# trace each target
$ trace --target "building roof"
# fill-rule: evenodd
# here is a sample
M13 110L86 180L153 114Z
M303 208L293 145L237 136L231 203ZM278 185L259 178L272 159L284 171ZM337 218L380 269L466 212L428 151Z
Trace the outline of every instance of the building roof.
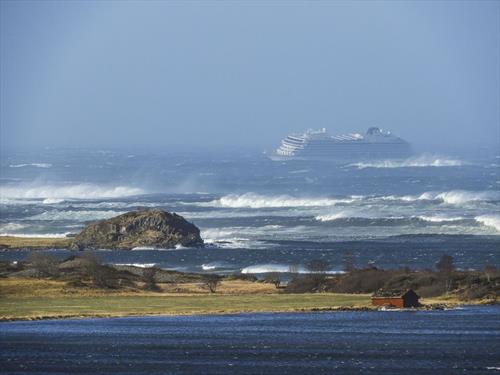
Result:
M401 298L405 296L405 295L409 293L411 294L415 294L419 299L419 297L412 289L400 290L394 290L380 289L374 293L372 297L387 298Z

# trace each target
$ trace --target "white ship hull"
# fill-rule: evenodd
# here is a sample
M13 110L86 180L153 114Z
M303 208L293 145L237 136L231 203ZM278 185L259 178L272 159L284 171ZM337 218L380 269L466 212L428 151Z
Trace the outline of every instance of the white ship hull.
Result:
M336 136L331 136L327 134L325 129L318 131L309 131L301 135L290 135L283 139L281 145L276 151L269 155L269 158L276 161L299 160L321 160L342 163L389 159L394 160L401 159L405 159L411 156L411 147L409 143L387 132L383 132L377 128L370 128L365 135L355 134Z

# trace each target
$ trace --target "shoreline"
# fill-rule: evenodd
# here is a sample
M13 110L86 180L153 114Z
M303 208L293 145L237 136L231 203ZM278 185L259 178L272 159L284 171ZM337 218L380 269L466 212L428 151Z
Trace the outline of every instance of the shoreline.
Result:
M361 311L406 311L411 312L450 309L471 305L499 304L487 299L463 301L452 295L421 299L422 307L405 309L385 309L372 305L370 294L320 292L322 293L284 293L275 289L273 285L241 280L226 280L221 283L216 293L211 293L205 289L200 289L200 284L196 282L183 284L185 289L177 291L154 292L142 290L108 290L72 287L63 281L45 279L3 278L0 282L0 321L21 321L59 319L105 318L135 316L175 316L198 315L221 315L251 313L287 313Z
M375 306L356 307L352 306L328 307L317 307L297 309L265 310L238 310L216 311L179 312L173 313L164 312L154 313L136 313L132 312L119 314L105 313L81 314L67 314L45 315L25 317L8 317L0 316L0 324L11 322L26 322L47 320L96 319L105 319L135 317L145 318L150 317L172 317L195 316L215 316L230 315L253 314L282 314L305 313L322 313L345 312L409 312L444 311L461 309L469 307L486 306L498 306L500 303L492 303L488 302L480 303L469 303L459 304L428 305L417 308L393 308L382 309Z

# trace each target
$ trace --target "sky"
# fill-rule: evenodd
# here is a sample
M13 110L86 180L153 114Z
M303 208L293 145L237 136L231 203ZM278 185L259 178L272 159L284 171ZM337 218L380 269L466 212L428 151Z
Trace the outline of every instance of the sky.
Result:
M55 147L105 147L185 150L206 149L271 149L288 133L325 127L332 133L361 132L374 125L387 129L422 148L467 147L499 147L500 127L500 1L386 1L278 2L72 1L2 1L0 5L0 146L4 149Z

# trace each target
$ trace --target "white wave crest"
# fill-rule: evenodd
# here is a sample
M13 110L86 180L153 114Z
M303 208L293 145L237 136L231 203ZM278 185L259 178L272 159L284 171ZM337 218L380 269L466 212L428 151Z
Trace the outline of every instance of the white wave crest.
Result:
M462 217L451 217L441 216L437 215L433 216L420 215L415 217L419 219L428 222L433 222L437 223L442 222L447 222L460 221L465 219Z
M260 264L244 267L241 271L241 273L246 274L253 274L270 273L274 272L279 273L288 273L292 272L301 274L314 273L314 272L307 270L304 266L298 265L293 266L284 264ZM329 274L337 274L344 273L343 271L329 270L324 273Z
M52 166L52 164L48 163L28 163L26 164L17 164L9 165L10 168L19 168L28 167L45 168L51 168Z
M128 186L103 186L92 184L76 184L74 185L43 185L35 186L29 185L7 186L0 186L0 196L4 199L67 199L89 199L112 198L117 198L138 195L145 193L142 189Z
M214 270L217 269L225 269L230 268L233 266L229 264L224 262L212 262L210 263L202 264L201 267L203 270L208 271Z
M305 207L328 206L333 206L340 203L350 203L360 198L354 197L344 199L324 198L298 198L286 195L274 196L268 196L251 193L247 193L240 195L230 195L224 196L217 200L208 203L216 207L239 208L252 208L256 209L261 208L290 207Z
M64 199L52 198L45 198L42 203L45 204L56 204L61 203L65 201Z
M480 216L475 217L476 221L486 226L491 227L496 229L496 231L500 232L500 216L496 215L482 215Z
M454 205L464 204L470 202L481 201L500 200L500 192L496 191L477 191L455 190L443 192L432 192L434 191L425 192L419 195L403 195L405 196L392 195L376 197L370 197L371 200L378 200L399 201L413 203L411 202L424 201L434 201Z
M65 211L51 210L29 217L30 220L46 220L50 221L57 220L67 220L81 222L91 221L98 220L107 219L125 213L121 211L94 211L90 210L82 211L71 211L73 210Z
M356 163L348 165L350 167L355 167L359 169L372 168L392 168L425 167L454 167L466 165L467 163L457 159L451 159L443 157L428 155L421 155L423 156L409 158L405 160L400 161L394 160L384 160L372 162L364 162Z
M0 227L0 231L3 232L9 232L21 230L27 228L28 226L24 224L16 223L7 223L5 224L1 224Z
M327 221L334 221L340 219L349 217L349 214L343 211L342 212L331 214L323 215L319 215L314 218L318 221L326 222Z
M477 201L481 201L496 200L500 199L500 193L497 191L474 191L456 190L451 191L437 193L433 192L426 192L422 194L418 197L418 200L438 200L444 203L454 205L458 205L470 202Z
M114 265L119 266L129 266L141 268L150 268L155 267L156 263L119 263Z

